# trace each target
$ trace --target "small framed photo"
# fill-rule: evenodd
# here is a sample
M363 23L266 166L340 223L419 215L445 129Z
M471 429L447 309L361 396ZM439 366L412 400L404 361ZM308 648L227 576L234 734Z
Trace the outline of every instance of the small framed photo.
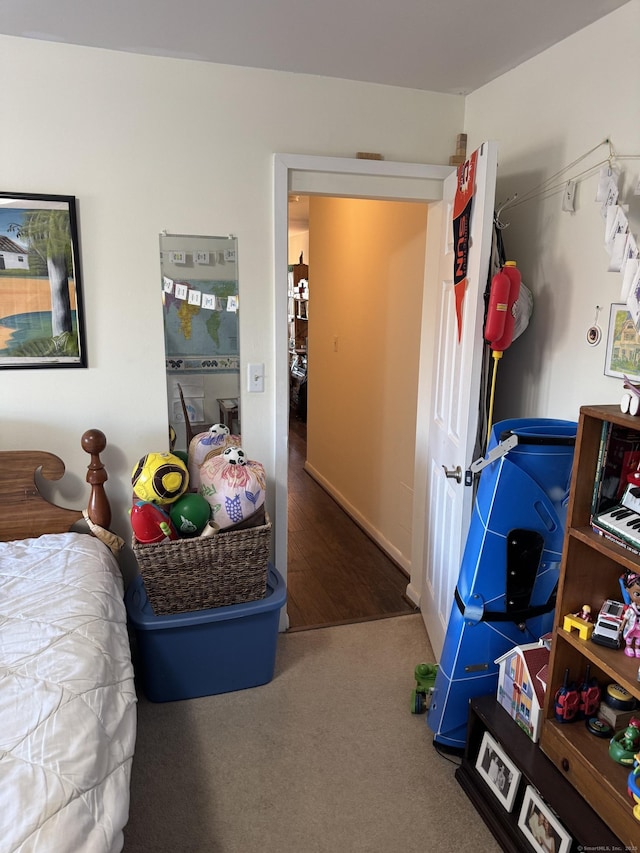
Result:
M626 304L618 303L611 304L608 331L605 366L604 371L605 375L623 379L625 375L634 381L640 381L640 335L637 331L632 315Z
M518 827L536 853L569 853L572 842L571 836L541 798L536 789L529 785L526 789L518 821Z
M512 810L521 777L521 773L509 759L497 743L489 733L485 731L475 765L478 774L482 777L501 804L508 812Z

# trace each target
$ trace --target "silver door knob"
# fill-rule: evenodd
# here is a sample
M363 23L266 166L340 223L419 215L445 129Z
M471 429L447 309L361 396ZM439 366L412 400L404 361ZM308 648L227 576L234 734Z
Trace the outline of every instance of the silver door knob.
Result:
M462 470L459 465L454 469L447 469L445 465L441 465L444 471L447 478L452 478L456 480L456 482L461 483L462 479Z

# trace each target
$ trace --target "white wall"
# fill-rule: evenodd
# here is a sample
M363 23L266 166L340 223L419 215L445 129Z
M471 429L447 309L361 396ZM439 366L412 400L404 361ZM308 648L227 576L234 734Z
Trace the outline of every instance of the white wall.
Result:
M87 427L101 427L110 443L104 456L111 477L107 485L114 507L114 529L129 538L130 469L143 453L167 448L167 423L158 232L238 236L241 376L248 362L265 362L266 388L264 394L241 394L243 442L250 456L263 462L271 479L274 471L274 398L273 157L274 152L352 156L359 150L381 151L387 160L447 163L463 121L464 100L460 97L331 79L129 54L0 36L0 77L3 81L3 113L12 117L0 134L0 185L4 191L76 195L78 200L89 369L1 371L2 411L0 444L4 449L32 447L53 450L66 460L70 476L63 495L68 505L82 506L86 458L79 446L79 436Z
M620 299L621 275L607 271L609 257L603 245L603 221L595 198L597 174L593 172L578 182L575 214L562 212L560 194L528 202L503 213L510 225L503 233L507 254L518 262L524 281L534 293L535 306L530 327L504 355L499 367L495 418L540 416L576 419L581 404L619 403L622 381L603 375L609 306ZM629 4L466 97L465 130L471 151L485 138L495 138L499 143L497 204L516 193L521 197L608 137L620 154L640 155L640 66L637 59L637 41L640 30L640 0L633 0ZM640 236L640 196L631 195L640 173L640 159L619 161L625 175L622 198L630 204L635 235ZM598 319L603 331L603 343L593 348L586 343L586 330L594 321L597 306L604 306ZM607 147L602 147L562 177L564 181L607 156Z

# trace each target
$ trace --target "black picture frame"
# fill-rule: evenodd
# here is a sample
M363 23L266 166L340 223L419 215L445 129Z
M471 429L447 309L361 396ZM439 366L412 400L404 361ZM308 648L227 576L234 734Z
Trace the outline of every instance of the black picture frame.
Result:
M0 192L0 369L51 368L86 368L87 364L76 196Z

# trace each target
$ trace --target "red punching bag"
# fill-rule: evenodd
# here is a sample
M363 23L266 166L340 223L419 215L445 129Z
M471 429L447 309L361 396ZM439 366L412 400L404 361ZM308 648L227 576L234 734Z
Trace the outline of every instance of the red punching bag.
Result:
M514 261L506 261L500 272L494 275L491 283L490 296L485 325L485 338L491 345L493 361L493 370L488 421L487 446L489 442L492 424L497 364L503 353L512 343L515 325L514 309L520 293L521 276Z
M507 301L507 309L505 315L504 330L502 336L497 339L493 339L491 344L492 350L503 352L509 347L512 342L515 324L514 306L518 299L520 292L521 276L514 261L507 261L502 270L502 275L508 278L510 285Z
M490 295L484 334L485 339L493 346L494 341L500 340L504 334L511 284L509 277L501 270L492 277Z

